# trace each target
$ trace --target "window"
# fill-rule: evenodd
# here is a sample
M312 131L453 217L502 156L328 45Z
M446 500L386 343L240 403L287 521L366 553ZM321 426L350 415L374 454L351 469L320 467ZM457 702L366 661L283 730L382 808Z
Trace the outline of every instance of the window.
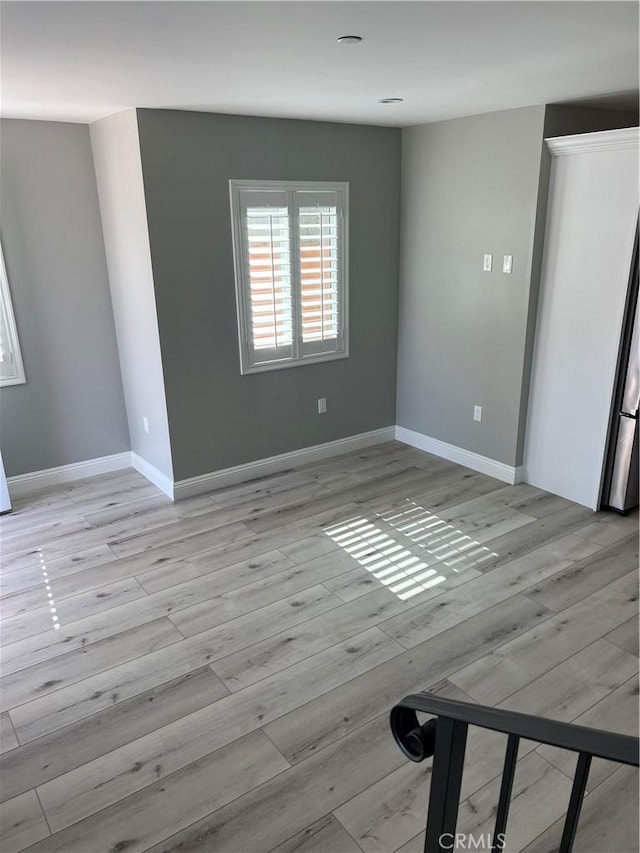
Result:
M0 387L25 383L26 381L13 310L2 250L0 244Z
M348 357L348 292L347 271L348 183L253 182L231 180L230 185L241 369L244 374Z

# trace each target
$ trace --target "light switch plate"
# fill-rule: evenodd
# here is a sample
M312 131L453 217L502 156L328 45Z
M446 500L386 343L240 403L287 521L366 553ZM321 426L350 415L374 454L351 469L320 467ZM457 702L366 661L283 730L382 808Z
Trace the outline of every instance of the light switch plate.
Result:
M510 274L512 273L513 261L513 255L503 255L503 273Z
M492 254L484 254L483 261L483 271L488 272L492 271Z

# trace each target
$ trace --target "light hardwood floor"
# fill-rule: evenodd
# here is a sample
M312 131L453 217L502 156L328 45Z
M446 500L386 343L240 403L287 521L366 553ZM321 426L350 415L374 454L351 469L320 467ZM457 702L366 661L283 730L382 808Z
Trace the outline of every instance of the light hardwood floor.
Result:
M24 497L0 523L2 546L1 809L2 853L140 853L246 852L369 853L421 850L432 762L412 765L397 750L388 728L388 711L406 693L429 689L445 695L633 734L637 733L638 695L638 518L596 514L527 485L510 486L395 442L173 504L132 470L98 477ZM507 850L546 853L556 850L576 759L555 749L522 743L509 824ZM637 772L596 760L592 768L576 850L609 853L637 851ZM505 739L493 733L470 731L458 829L463 832L490 833L497 800Z

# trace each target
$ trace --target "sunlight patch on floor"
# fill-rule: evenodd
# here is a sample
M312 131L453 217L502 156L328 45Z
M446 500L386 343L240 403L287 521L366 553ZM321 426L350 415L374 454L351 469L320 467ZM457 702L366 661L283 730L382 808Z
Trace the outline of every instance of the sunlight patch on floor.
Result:
M373 521L363 516L356 516L324 529L325 533L379 581L403 601L446 581L445 568L456 573L467 570L498 554L408 498L406 504L376 513ZM388 526L392 529L386 532L383 526Z
M38 550L40 565L42 572L49 609L54 629L59 629L60 627L59 619L48 574L45 557L40 547Z

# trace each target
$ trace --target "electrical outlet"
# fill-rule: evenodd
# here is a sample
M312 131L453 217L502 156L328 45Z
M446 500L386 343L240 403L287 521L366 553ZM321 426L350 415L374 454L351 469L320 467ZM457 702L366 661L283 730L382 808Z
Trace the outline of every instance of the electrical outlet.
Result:
M474 405L474 410L473 417L474 421L479 422L483 421L482 420L482 406L476 405Z
M318 398L317 402L318 414L321 414L326 413L327 409L326 402L326 398Z
M148 418L144 415L142 419L143 421L143 426L145 433L149 434L150 432L150 428Z
M483 271L488 272L492 271L492 254L488 253L483 255Z

